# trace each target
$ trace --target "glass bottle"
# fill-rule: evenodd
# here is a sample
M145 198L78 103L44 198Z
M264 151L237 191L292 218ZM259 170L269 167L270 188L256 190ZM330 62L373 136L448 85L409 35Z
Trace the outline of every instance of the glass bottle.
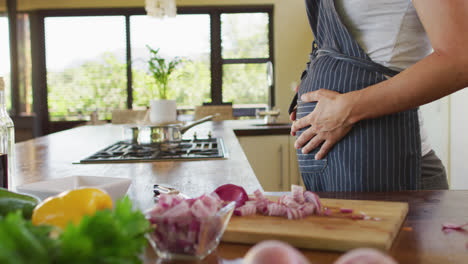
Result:
M5 87L3 77L0 77L0 154L7 154L7 183L8 189L13 190L14 186L15 164L15 146L14 125L12 119L10 118L6 109L5 98Z

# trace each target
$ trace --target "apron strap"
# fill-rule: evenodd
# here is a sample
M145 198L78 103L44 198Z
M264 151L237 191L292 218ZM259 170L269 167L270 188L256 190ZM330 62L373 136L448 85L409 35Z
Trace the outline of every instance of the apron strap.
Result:
M370 60L367 60L360 58L343 54L333 49L329 48L322 48L317 50L317 57L328 56L341 60L351 63L362 68L364 68L370 71L374 71L392 77L398 74L400 71L393 70L380 64L374 62Z

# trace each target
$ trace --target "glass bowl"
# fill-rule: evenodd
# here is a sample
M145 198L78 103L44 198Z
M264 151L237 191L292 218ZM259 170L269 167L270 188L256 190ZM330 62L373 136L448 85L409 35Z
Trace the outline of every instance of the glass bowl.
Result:
M147 213L147 217L156 229L147 236L150 244L160 258L170 260L202 260L212 252L217 247L235 208L235 202L231 202L223 207L213 216L203 218L187 217L167 217L149 216Z

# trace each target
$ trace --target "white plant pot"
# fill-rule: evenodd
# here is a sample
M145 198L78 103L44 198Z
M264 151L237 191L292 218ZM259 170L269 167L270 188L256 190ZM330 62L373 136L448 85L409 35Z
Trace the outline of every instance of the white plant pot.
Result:
M176 105L176 101L174 100L150 100L150 115L149 115L151 124L152 123L162 123L175 122L177 118Z

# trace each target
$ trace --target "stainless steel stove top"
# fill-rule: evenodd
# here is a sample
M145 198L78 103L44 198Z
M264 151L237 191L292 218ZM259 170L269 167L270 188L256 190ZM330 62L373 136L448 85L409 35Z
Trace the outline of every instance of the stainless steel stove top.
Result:
M225 150L224 141L220 138L214 138L198 139L184 139L174 147L167 148L161 148L161 144L146 144L142 145L128 141L119 141L97 152L92 155L81 160L79 163L114 163L137 162L151 162L158 161L181 160L193 160L216 159L222 159L227 158L227 153Z

